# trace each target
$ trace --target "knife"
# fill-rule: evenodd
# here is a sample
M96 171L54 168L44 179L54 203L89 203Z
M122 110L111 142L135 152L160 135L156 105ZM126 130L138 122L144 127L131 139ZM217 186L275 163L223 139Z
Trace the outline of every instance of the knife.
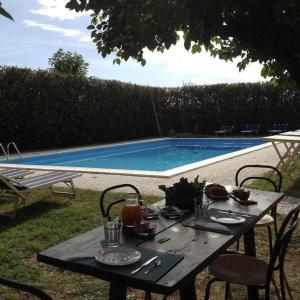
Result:
M152 258L148 260L144 263L138 268L132 271L131 274L132 275L136 274L138 272L144 267L148 265L153 261L159 257L157 256L156 256L152 257Z

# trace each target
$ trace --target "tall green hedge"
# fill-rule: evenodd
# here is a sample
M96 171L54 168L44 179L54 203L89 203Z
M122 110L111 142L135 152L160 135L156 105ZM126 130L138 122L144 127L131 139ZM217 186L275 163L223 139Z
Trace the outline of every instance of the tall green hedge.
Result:
M158 132L151 99L154 98L161 127L165 135L171 132L178 133L187 132L197 134L210 134L222 124L235 124L237 131L248 122L256 122L261 124L262 134L275 122L288 122L291 130L299 127L300 113L300 96L296 90L291 90L274 88L269 84L238 84L228 85L224 84L205 86L186 86L175 88L155 88L93 78L79 78L41 70L35 71L13 67L0 67L0 124L1 128L0 143L16 142L22 150L29 149L56 148L80 145L85 145L158 136Z
M46 71L34 71L12 67L0 69L0 111L1 117L0 121L1 131L0 142L5 143L13 140L24 149L52 148L108 142L155 136L157 131L151 99L154 93L159 93L159 89L155 89L113 81L105 81L92 78L84 79Z
M168 104L165 111L169 113L169 118L163 118L164 123L162 127L175 132L189 132L201 134L206 134L211 133L222 125L235 125L235 132L237 133L244 128L247 123L260 123L260 133L265 134L272 127L273 123L289 123L289 129L295 129L300 127L300 98L299 91L292 89L284 89L276 88L268 83L240 83L238 84L223 84L203 86L185 86L168 90Z

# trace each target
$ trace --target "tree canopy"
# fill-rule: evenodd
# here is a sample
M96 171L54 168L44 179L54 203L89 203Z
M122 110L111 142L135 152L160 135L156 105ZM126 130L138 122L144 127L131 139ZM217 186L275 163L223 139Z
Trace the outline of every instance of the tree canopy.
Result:
M0 15L10 19L13 20L13 18L9 12L6 12L8 11L4 9L1 2L0 3Z
M48 61L50 66L51 66L52 70L62 73L71 74L77 76L86 76L88 70L88 66L89 64L84 61L83 56L75 52L73 53L69 51L65 52L64 52L62 48L59 48L49 59Z
M112 52L116 53L115 62L120 63L121 59L127 60L131 57L145 65L144 49L163 51L178 42L181 31L183 33L184 45L186 49L196 53L206 48L212 55L227 60L239 57L238 66L240 70L244 69L249 63L259 61L263 66L261 74L265 77L270 77L275 81L283 83L296 82L300 88L300 0L246 0L242 1L222 0L117 0L68 0L67 7L79 11L93 11L90 27L92 40L96 44L98 51L104 57Z

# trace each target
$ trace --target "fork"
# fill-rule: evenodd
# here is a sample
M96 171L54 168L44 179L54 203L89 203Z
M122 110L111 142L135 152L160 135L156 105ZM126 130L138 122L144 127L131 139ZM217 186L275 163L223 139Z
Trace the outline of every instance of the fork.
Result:
M152 264L150 268L145 271L144 274L147 274L153 270L154 268L159 267L162 261L159 259L157 260Z

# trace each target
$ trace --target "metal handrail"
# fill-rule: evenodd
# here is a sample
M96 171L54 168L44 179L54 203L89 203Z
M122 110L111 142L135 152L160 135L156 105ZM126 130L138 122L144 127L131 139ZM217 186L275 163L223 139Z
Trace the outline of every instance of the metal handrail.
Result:
M3 146L1 142L0 144L0 147L7 160L9 159L8 156L8 155Z
M22 156L16 144L14 143L16 142L10 142L9 144L8 142L7 149L7 159L9 159L10 154L9 150L11 145L12 145L19 156L21 159L22 157Z

